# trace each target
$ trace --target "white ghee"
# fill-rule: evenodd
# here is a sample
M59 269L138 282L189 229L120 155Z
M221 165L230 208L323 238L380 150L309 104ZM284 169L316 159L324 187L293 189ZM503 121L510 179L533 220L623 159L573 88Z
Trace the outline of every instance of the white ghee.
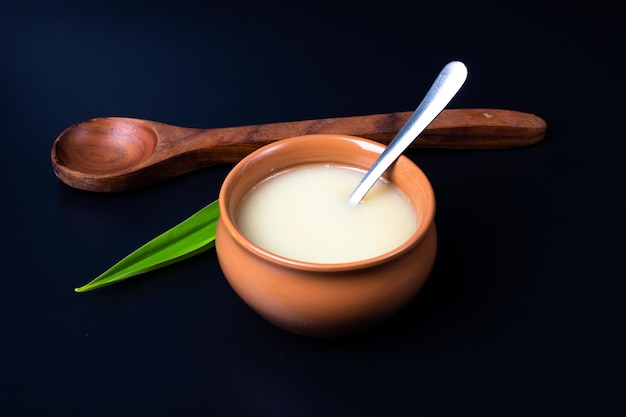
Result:
M236 223L241 233L254 243L270 252L291 259L316 263L342 263L363 260L389 252L404 243L417 229L419 222L418 216L406 195L395 186L380 180L375 185L357 206L350 206L348 197L363 176L363 171L340 166L317 164L281 172L256 185L242 200L237 215Z

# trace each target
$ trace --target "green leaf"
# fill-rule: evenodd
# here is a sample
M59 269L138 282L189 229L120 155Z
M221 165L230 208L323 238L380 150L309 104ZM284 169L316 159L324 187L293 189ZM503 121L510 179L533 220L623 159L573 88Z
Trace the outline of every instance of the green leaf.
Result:
M183 260L214 247L216 227L219 216L219 206L216 200L179 224L153 239L134 251L87 284L74 289L78 292L85 292L115 283Z

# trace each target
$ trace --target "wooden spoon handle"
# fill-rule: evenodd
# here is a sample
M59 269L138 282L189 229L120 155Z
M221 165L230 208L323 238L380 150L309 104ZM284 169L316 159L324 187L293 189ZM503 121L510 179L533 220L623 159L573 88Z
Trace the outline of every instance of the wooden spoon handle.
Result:
M299 121L235 127L206 129L198 132L198 147L205 165L236 162L260 146L280 139L309 134L331 133L358 136L388 144L409 118L412 112L393 113ZM412 145L413 148L437 149L491 149L527 146L538 142L545 136L546 122L535 115L516 111L497 109L446 109L437 117ZM212 137L211 146L207 148L206 137Z

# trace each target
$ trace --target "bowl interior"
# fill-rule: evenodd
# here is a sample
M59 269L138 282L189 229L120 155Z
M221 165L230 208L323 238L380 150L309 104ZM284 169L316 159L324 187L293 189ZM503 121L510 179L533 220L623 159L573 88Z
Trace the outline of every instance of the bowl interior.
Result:
M362 138L340 135L319 134L303 136L282 140L266 146L250 154L234 167L225 180L219 196L222 221L236 240L262 254L283 262L306 264L308 263L289 260L269 253L250 242L239 231L234 221L239 204L247 193L257 184L276 173L305 164L320 163L352 167L367 170L386 147L382 144ZM408 158L401 156L391 168L385 173L384 178L399 187L408 197L413 205L418 218L418 228L412 237L392 253L401 251L406 247L417 243L423 237L434 217L435 207L434 193L430 183L425 174ZM393 254L389 253L380 256L385 257Z

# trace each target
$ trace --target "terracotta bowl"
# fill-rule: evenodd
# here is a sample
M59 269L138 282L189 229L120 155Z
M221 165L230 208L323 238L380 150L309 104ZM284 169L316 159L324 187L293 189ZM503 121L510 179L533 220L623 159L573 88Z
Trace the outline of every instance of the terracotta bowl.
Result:
M234 290L251 308L274 325L297 334L314 337L331 337L347 335L369 328L383 321L411 301L426 281L435 261L437 237L434 221L435 211L435 197L430 182L422 171L403 155L386 174L387 179L397 185L409 198L422 219L415 233L397 249L367 260L337 264L316 264L288 259L271 253L252 243L239 231L234 220L241 200L253 186L276 172L296 167L302 164L321 162L368 169L384 149L384 145L365 139L350 136L325 134L296 137L275 142L252 153L235 166L225 179L219 195L220 215L216 235L216 250L223 273Z

